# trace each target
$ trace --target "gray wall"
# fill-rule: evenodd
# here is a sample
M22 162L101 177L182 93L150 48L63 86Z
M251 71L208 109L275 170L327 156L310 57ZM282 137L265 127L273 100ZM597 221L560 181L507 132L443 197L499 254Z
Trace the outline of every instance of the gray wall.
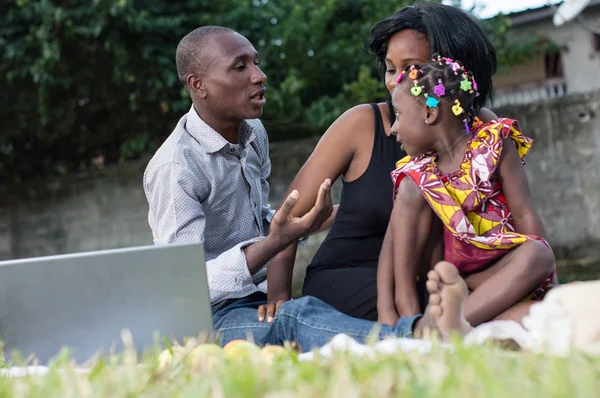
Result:
M496 110L499 115L518 118L525 133L538 140L528 160L527 168L535 201L547 228L549 239L557 255L559 267L565 272L580 276L591 275L600 276L600 158L600 92L586 96L568 97L548 103L516 108L508 107ZM147 221L147 205L141 185L146 160L112 167L94 173L55 180L34 182L17 188L0 187L0 259L18 258L150 244L152 240ZM297 142L273 143L271 149L273 169L271 181L272 189L272 204L277 205L295 174L310 154L318 139L311 139ZM309 261L325 233L309 241L309 245L298 252L297 281L302 279L302 269ZM339 199L340 182L334 184L334 199Z
M545 224L550 242L557 257L557 266L570 268L563 275L570 271L579 275L592 273L596 278L600 276L600 91L581 95L573 95L547 102L517 107L505 107L496 111L502 116L517 118L525 134L535 139L536 143L527 159L527 170L530 181L530 185L537 208Z

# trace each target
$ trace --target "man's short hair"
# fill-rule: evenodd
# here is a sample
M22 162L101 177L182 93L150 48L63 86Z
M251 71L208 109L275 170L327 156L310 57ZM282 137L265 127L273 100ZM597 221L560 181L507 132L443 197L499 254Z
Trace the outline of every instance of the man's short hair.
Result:
M210 56L211 46L210 39L219 34L236 32L228 28L219 26L202 26L188 33L179 43L176 52L176 62L178 77L180 81L188 91L187 77L191 74L196 73L202 73Z

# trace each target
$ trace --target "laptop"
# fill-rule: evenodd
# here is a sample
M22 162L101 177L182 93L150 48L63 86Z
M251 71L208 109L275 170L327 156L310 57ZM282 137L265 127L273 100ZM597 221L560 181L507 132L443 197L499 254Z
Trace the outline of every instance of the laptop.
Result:
M5 261L0 263L0 333L6 362L11 360L13 351L17 350L23 359L32 354L44 365L66 345L73 350L72 357L81 364L97 352L108 353L112 348L119 352L123 349L121 331L127 329L131 332L138 354L155 345L158 336L182 343L184 338L212 332L213 327L203 248L202 244L174 244L158 246L147 246L73 254Z

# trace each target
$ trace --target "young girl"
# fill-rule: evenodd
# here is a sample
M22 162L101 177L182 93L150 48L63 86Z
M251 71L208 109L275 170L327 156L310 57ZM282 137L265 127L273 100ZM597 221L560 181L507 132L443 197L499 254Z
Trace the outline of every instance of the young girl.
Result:
M471 292L465 304L465 317L474 326L494 318L519 320L527 312L529 304L523 301L540 300L554 281L554 257L551 249L544 239L545 233L542 222L533 205L522 160L534 141L522 135L515 120L499 119L484 125L475 115L473 101L478 96L476 78L457 61L435 55L431 63L410 66L399 76L392 97L396 120L391 130L408 155L397 163L397 169L391 173L395 186L394 207L378 265L378 321L394 325L399 316L409 316L421 313L414 280L426 277L427 271L437 262L443 260L453 263L465 279Z

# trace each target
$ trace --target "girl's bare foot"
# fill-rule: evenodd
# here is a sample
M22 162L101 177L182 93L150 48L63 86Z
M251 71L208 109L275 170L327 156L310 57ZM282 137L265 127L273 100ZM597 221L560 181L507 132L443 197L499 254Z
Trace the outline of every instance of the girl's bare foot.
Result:
M415 328L415 334L421 334L428 329L438 330L442 339L446 342L452 332L458 333L464 335L473 328L467 321L464 316L463 309L464 303L468 295L468 290L466 284L459 274L455 266L448 262L442 261L437 264L428 274L428 278L426 285L429 295L429 304L425 312L424 316L420 319Z

